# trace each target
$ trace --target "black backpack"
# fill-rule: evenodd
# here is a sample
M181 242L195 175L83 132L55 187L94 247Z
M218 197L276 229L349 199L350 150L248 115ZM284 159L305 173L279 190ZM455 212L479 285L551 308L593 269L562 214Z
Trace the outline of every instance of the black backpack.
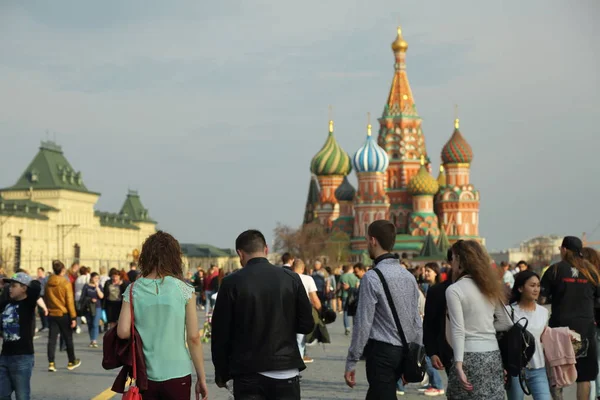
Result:
M354 317L356 314L358 305L359 295L359 289L357 288L350 288L348 291L348 296L346 304L346 309L348 316L350 316Z
M514 310L511 305L511 310L510 317L513 325L508 331L496 333L504 367L509 377L518 376L521 387L525 395L531 395L527 387L524 374L527 365L535 353L535 337L526 329L528 325L528 319L523 317L514 322ZM506 388L509 389L511 380L507 380ZM523 326L518 322L524 320ZM507 313L509 312L503 307Z

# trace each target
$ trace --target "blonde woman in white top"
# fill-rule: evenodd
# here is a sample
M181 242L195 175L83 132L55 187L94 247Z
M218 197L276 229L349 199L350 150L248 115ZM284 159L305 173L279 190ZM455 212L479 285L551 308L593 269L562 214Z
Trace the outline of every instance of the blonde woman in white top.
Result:
M526 383L534 400L551 400L550 389L545 367L543 347L540 339L543 332L548 323L549 314L547 309L537 304L540 293L540 277L531 270L526 270L516 274L509 307L506 307L509 313L514 312L514 322L518 321L523 318L527 319L527 330L535 337L535 352L525 371ZM507 392L508 400L524 400L524 395L518 377L512 377L510 388ZM523 325L525 321L518 322Z
M498 330L507 330L513 325L504 309L504 286L495 272L491 269L489 256L478 242L460 240L451 247L452 256L451 263L455 282L447 289L446 294L449 321L447 325L449 342L453 349L454 355L453 366L449 368L447 398L453 400L504 400L504 370L496 336L494 317L498 320Z

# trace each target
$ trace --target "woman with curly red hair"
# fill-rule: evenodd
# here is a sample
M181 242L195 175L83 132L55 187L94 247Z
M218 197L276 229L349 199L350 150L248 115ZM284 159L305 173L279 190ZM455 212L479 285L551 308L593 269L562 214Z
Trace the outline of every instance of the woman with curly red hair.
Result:
M117 327L118 337L125 339L130 337L131 331L130 291L133 290L133 301L134 323L143 343L143 350L149 382L148 389L142 393L144 400L172 400L189 399L191 394L192 372L190 358L193 363L197 377L195 391L197 396L201 395L203 399L207 399L207 389L204 366L202 345L198 327L195 292L193 287L185 282L183 273L181 249L177 240L168 233L158 231L147 239L143 245L139 260L141 276L127 288L123 296L124 301Z

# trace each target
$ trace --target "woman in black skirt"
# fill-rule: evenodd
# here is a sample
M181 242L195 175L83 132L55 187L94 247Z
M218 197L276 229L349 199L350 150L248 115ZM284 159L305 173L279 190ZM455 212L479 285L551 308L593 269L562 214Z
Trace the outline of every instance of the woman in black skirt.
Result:
M105 283L104 290L104 308L106 312L108 327L110 329L116 326L119 316L123 299L123 293L128 285L122 280L119 272L116 268L112 268L109 273L110 280Z
M581 335L583 347L576 355L577 383L577 400L587 400L590 394L591 382L595 380L599 371L597 360L597 351L594 307L600 296L600 275L594 266L583 257L582 242L578 237L566 236L563 241L560 249L562 261L551 266L542 277L541 286L541 300L542 304L546 302L551 304L552 313L549 322L549 327L562 327L567 326ZM553 389L553 397L559 397L562 389Z

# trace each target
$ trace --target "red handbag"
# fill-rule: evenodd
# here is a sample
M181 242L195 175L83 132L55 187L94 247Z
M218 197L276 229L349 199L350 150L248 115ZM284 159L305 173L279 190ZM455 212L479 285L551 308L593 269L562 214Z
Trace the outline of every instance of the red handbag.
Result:
M134 329L135 323L134 311L133 302L133 289L134 283L132 283L130 289L130 293L129 297L131 320L132 355L133 365L132 363L133 374L132 379L130 383L129 389L124 394L122 400L142 400L142 396L139 392L139 389L137 385L137 375L136 354L135 333Z

